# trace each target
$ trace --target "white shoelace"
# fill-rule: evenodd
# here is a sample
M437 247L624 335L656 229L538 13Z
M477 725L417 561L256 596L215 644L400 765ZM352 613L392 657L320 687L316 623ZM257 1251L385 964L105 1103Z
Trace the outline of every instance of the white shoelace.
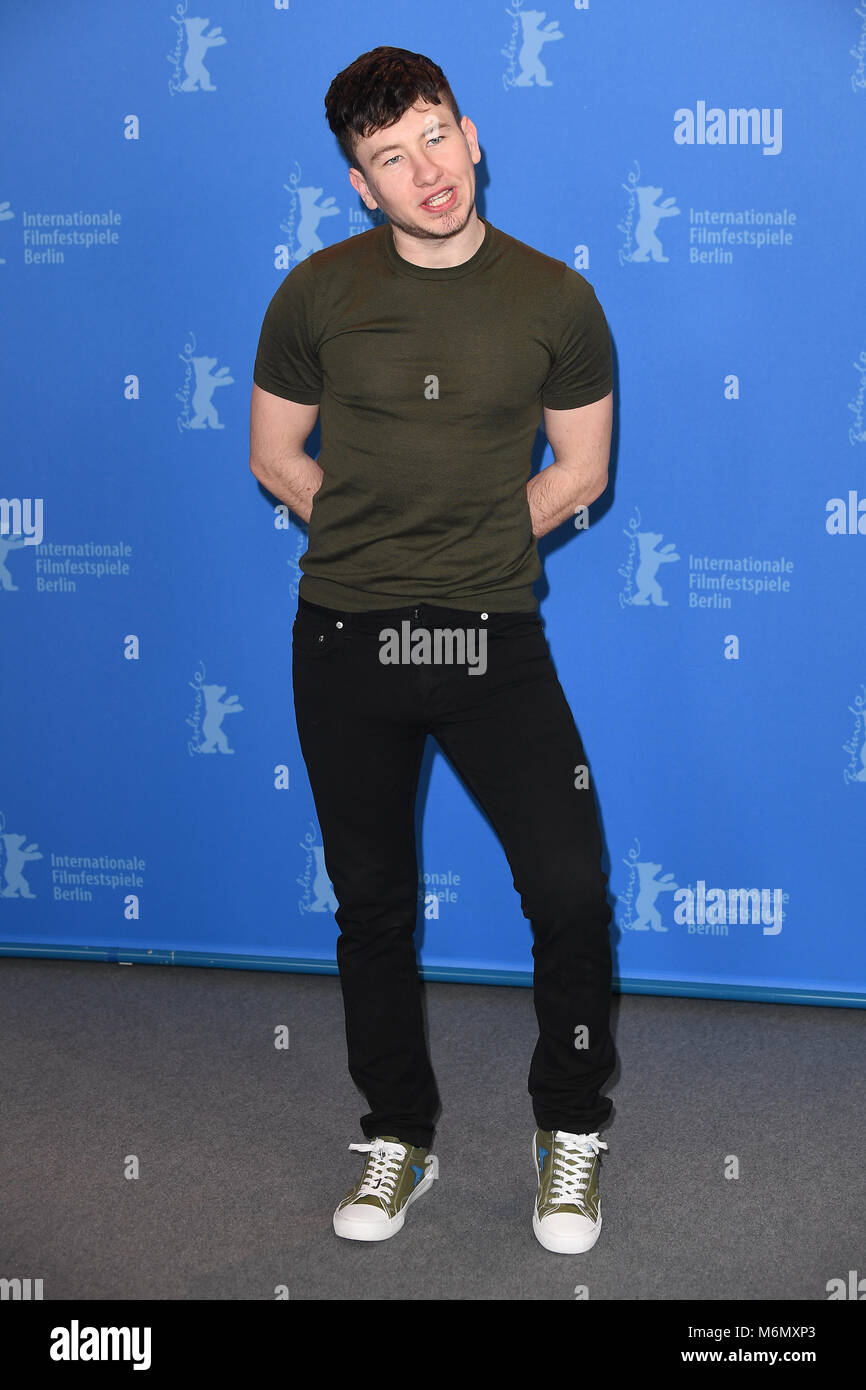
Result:
M399 1174L400 1167L406 1155L406 1149L401 1145L379 1140L361 1144L350 1144L349 1149L370 1153L370 1158L364 1178L358 1189L358 1196L373 1195L388 1201L392 1199L394 1186Z
M553 1171L549 1200L559 1204L579 1204L584 1200L586 1186L594 1159L600 1149L608 1149L608 1144L598 1139L598 1133L579 1135L558 1131L554 1135L552 1159Z

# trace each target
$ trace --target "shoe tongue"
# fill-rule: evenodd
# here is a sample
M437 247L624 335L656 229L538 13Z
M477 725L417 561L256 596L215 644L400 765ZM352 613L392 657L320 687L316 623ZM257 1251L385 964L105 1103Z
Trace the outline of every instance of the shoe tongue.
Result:
M393 1136L378 1136L378 1140L381 1142L385 1142L399 1144L406 1148L407 1146L403 1141Z

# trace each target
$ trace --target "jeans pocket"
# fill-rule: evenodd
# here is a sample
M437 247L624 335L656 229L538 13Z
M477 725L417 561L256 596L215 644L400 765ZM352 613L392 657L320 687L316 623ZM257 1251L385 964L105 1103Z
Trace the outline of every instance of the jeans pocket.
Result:
M327 619L306 614L301 617L300 613L295 619L292 630L292 651L305 658L314 658L324 655L333 649L341 635L340 631L336 626L336 619Z

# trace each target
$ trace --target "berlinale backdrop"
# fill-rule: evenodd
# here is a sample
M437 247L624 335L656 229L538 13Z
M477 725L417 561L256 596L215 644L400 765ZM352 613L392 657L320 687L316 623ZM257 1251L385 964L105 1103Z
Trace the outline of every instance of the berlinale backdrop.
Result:
M306 256L373 226L324 118L323 95L338 70L380 43L425 53L439 63L479 134L478 211L500 229L579 270L594 286L612 327L618 404L610 485L601 500L543 540L539 595L551 650L586 746L606 844L616 976L622 990L866 1005L866 640L866 179L866 6L862 0L557 0L542 11L515 0L443 0L434 8L376 0L85 1L3 0L4 156L0 173L0 270L4 316L0 579L4 668L0 814L0 929L6 954L334 971L336 907L293 719L290 645L306 528L254 480L248 466L251 375L262 318L277 285ZM419 952L427 977L530 983L531 939L499 840L440 752L430 745L419 796ZM539 429L532 468L553 458Z

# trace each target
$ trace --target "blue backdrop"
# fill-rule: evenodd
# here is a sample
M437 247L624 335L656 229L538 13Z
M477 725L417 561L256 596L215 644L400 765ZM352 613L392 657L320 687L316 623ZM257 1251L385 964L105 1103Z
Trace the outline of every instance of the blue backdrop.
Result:
M479 134L478 210L504 231L579 269L594 286L612 327L618 408L610 486L582 529L568 523L542 542L542 609L554 657L591 760L615 901L615 972L625 989L865 1004L866 970L862 905L866 816L866 334L863 152L866 147L866 9L852 0L589 0L533 10L515 0L421 6L290 0L216 0L206 6L99 0L73 7L35 0L2 6L4 156L0 192L0 280L4 310L0 570L4 710L0 772L0 930L7 953L330 969L335 958L335 907L291 709L290 639L305 531L248 472L249 396L261 318L278 283L306 255L372 226L324 118L323 95L336 72L379 43L421 51L440 63ZM419 946L429 975L528 982L531 938L499 842L441 754L430 748L420 796ZM532 466L553 457L540 431Z

